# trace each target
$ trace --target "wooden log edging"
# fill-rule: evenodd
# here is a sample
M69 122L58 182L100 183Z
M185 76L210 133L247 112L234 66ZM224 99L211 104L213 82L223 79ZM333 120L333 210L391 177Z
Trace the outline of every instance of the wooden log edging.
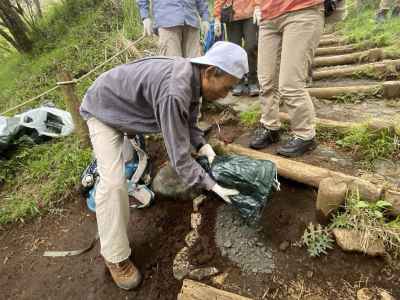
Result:
M344 38L330 37L326 38L322 38L319 43L319 47L325 47L329 46L338 45L346 44L347 42L348 41Z
M337 130L340 132L346 132L352 128L362 126L367 126L371 130L375 131L386 130L392 130L394 131L397 125L398 120L400 120L400 115L395 115L388 119L372 118L367 120L363 122L351 122L339 121L321 118L315 118L315 123L316 121L317 126L328 129L332 129ZM288 114L284 112L280 112L279 116L282 122L291 122Z
M336 87L331 87L311 88L307 88L307 90L311 96L322 99L333 99L346 94L375 94L382 90L382 85L378 85L373 85L354 86Z
M312 76L314 80L318 80L330 78L335 78L356 76L358 72L359 73L376 73L378 77L383 77L389 72L400 72L400 59L396 59L398 60L393 60L366 64L355 66L351 66L340 68L331 69L323 70L325 69L317 70L313 70Z
M256 159L270 160L276 164L279 175L285 178L317 188L318 188L321 181L326 178L336 178L345 183L346 183L350 190L358 190L362 199L370 201L375 201L384 197L385 193L383 186L379 186L365 180L353 176L330 170L325 168L319 167L278 156L254 150L235 144L225 144L217 140L210 140L214 148L225 153L233 153L250 157Z
M323 67L341 65L353 64L357 63L366 62L375 62L384 59L384 53L383 49L378 48L372 49L364 51L353 53L341 55L318 57L315 58L312 65L314 67Z
M245 297L212 287L202 283L191 280L185 279L183 282L182 288L180 292L177 297L177 300L215 300L253 300L250 298Z
M348 44L350 45L338 46L333 46L329 47L317 48L316 53L315 51L315 56L325 56L332 55L330 56L346 54L352 53L359 50L359 46L355 44Z

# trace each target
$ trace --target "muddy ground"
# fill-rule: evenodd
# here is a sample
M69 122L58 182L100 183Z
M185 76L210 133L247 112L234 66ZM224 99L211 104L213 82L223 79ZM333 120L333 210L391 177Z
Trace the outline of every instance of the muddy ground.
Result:
M85 247L94 236L96 231L96 222L94 216L85 208L84 199L77 195L66 203L61 215L49 215L26 224L7 226L2 229L0 236L0 287L1 299L175 299L182 283L173 278L172 263L177 251L184 246L184 236L190 229L189 219L192 208L191 200L179 202L159 200L152 207L141 210L132 210L129 236L134 252L133 258L144 275L144 282L137 291L126 292L116 288L104 267L99 251L98 242L92 250L78 257L56 258L41 257L44 250L67 250ZM239 268L222 256L213 241L213 231L217 207L223 204L220 200L210 197L201 209L205 219L200 233L208 239L207 259L204 260L205 249L196 252L199 262L215 266L228 275L222 285L216 284L210 279L205 282L221 288L258 299L304 299L308 295L322 295L329 299L352 299L360 286L377 286L392 292L394 296L400 298L400 280L399 273L391 269L383 259L365 257L358 254L347 254L337 249L330 251L329 255L319 258L310 258L305 249L294 246L301 236L308 223L315 220L314 212L315 190L290 182L285 181L281 192L274 195L265 211L262 221L263 228L262 235L272 250L275 268L271 275L261 274L242 274ZM285 240L291 245L283 252L280 247Z

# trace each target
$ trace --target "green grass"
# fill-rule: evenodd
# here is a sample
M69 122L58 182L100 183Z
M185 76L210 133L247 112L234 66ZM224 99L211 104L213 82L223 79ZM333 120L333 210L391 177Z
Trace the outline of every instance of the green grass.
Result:
M362 125L351 128L348 132L347 131L341 139L337 141L338 145L360 156L362 161L369 165L375 160L381 158L395 159L399 155L400 147L398 138L391 130L387 129L376 131L370 130L367 125Z
M56 82L57 65L61 64L77 78L84 74L121 49L116 46L121 33L132 39L139 37L142 31L135 6L129 4L116 7L111 0L64 0L57 5L53 5L46 11L46 15L39 25L40 31L36 36L35 49L31 55L22 55L15 52L9 53L0 50L0 113L54 86ZM0 224L28 219L42 213L53 209L59 201L64 199L74 191L80 182L79 178L81 173L90 160L91 149L80 149L75 135L39 145L22 143L9 160L0 161L0 181L5 182L0 189ZM101 72L126 61L126 56L116 59L94 74L77 85L77 94L81 98L90 84ZM61 108L65 108L61 92L56 91L22 110L37 106L42 101L51 101ZM153 46L147 43L143 46ZM20 111L13 111L12 115ZM130 15L129 19L123 17Z
M400 18L390 18L385 22L378 25L375 21L375 16L379 1L369 1L364 9L360 10L356 9L353 5L349 12L349 14L345 21L338 23L337 27L340 31L350 42L359 43L367 43L372 44L378 47L390 47L389 49L394 50L399 48L400 42ZM352 5L355 1L348 1L348 5Z

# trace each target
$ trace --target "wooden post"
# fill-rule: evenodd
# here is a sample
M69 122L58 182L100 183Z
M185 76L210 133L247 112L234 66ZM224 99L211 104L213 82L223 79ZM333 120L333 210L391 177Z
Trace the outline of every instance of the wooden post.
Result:
M88 147L90 144L89 134L87 126L85 121L81 117L79 111L80 105L80 101L75 91L75 83L71 82L72 83L61 84L61 89L63 93L66 107L67 111L71 114L74 124L76 132L80 140L80 147ZM73 80L73 78L69 72L59 67L57 78L59 82L69 82Z
M317 48L315 55L315 56L319 56L338 55L347 54L352 53L358 50L357 46L353 44L349 44L351 45L337 46L327 47L321 48Z

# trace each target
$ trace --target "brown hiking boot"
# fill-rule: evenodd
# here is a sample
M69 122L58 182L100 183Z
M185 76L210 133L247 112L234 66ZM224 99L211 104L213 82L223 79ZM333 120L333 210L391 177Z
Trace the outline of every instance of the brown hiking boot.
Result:
M142 277L139 270L136 267L129 259L127 259L119 263L112 263L105 261L106 266L109 270L114 281L119 288L126 290L130 290L137 287L140 284Z

